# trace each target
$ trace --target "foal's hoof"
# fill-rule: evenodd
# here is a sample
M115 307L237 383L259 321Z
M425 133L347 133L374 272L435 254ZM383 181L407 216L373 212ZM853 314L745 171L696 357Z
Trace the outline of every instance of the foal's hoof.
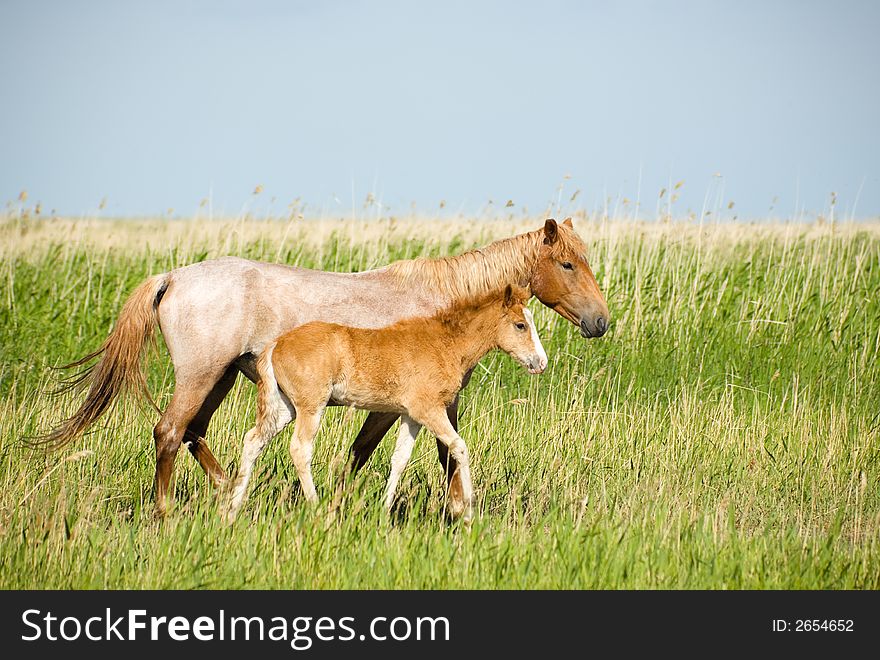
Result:
M461 501L450 500L447 505L447 509L450 517L453 521L459 521L466 524L470 524L473 518L473 509L470 503L461 502Z
M241 505L236 506L231 492L227 491L220 495L219 500L219 517L223 525L229 526L233 524L241 507Z

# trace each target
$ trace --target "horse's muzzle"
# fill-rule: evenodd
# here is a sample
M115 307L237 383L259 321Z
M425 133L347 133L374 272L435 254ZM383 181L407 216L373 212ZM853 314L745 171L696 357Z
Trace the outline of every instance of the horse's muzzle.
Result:
M607 320L602 316L597 316L592 322L588 322L586 318L581 318L579 326L581 335L585 338L590 338L601 337L607 332L608 326Z

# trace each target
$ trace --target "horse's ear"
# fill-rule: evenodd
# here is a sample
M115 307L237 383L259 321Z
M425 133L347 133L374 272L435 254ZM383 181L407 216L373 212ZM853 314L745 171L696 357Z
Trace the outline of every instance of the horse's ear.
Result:
M572 217L567 217L562 223L570 229L573 229Z
M556 221L552 218L546 220L544 227L544 244L553 245L556 241L558 237L558 227Z

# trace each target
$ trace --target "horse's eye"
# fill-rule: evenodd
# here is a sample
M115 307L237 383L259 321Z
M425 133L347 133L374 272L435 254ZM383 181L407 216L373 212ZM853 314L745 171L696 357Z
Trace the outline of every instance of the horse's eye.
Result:
M526 325L525 324L521 322L518 322L515 324L517 329L523 331L526 329Z
M562 265L565 270L573 270L574 268L572 263L570 262L564 262Z

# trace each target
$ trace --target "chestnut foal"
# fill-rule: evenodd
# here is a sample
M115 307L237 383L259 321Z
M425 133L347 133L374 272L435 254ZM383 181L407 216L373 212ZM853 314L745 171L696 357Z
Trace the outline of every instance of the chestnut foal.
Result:
M398 480L408 462L419 430L424 426L445 445L458 470L462 497L449 497L449 507L452 518L472 518L472 488L467 447L449 420L446 410L460 390L464 376L492 349L501 348L534 375L544 371L548 359L536 331L531 312L524 306L531 292L508 285L505 291L460 302L431 317L402 320L383 329L369 330L316 321L298 327L269 344L258 360L258 407L256 425L246 434L238 476L227 492L221 514L230 523L243 504L256 458L269 441L295 418L296 422L290 450L306 499L313 504L318 499L311 473L312 446L325 408L330 402L375 411L401 414L401 423L385 497L385 508L391 508Z

